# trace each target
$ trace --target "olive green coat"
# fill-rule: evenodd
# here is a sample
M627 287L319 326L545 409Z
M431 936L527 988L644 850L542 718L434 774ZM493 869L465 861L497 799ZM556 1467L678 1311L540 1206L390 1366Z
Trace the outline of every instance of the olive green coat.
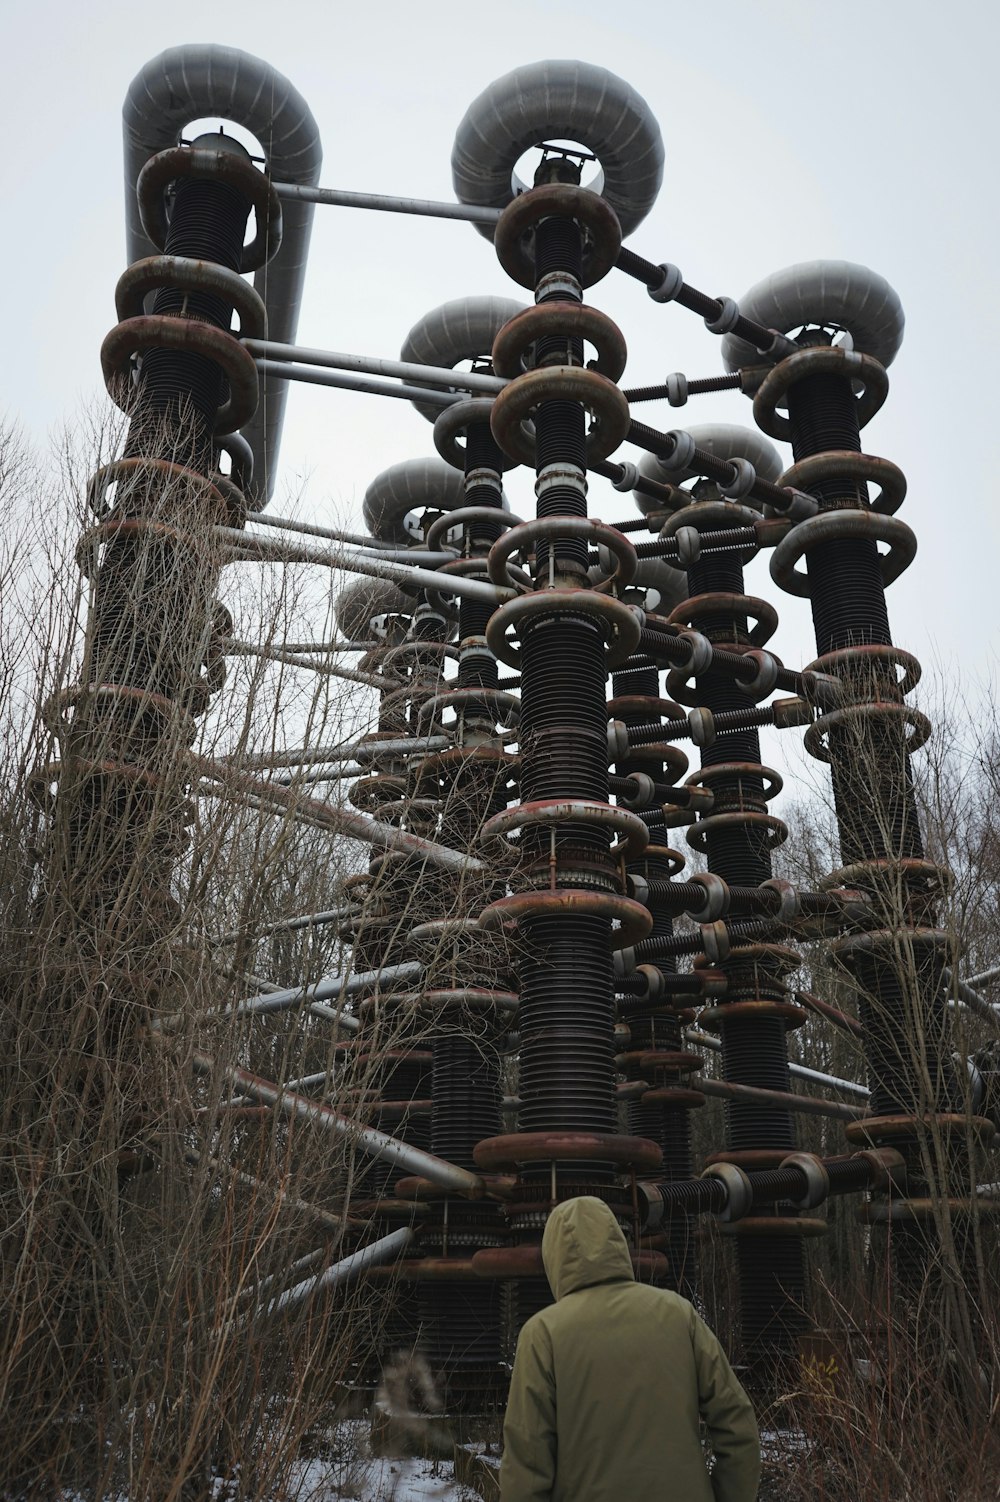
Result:
M754 1502L761 1467L754 1413L717 1340L687 1300L671 1292L636 1283L625 1238L607 1205L595 1198L581 1197L560 1204L549 1218L543 1241L543 1262L556 1302L528 1320L518 1342L505 1423L501 1483L502 1502L714 1502ZM716 1461L710 1478L700 1441L699 1416L704 1422Z

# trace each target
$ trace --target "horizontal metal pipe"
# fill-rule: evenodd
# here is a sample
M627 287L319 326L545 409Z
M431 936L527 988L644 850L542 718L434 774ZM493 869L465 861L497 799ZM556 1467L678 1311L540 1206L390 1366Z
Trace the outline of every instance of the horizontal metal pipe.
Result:
M244 642L230 638L221 643L226 656L259 659L301 668L327 676L337 677L346 681L385 691L401 686L399 680L385 678L379 675L326 662L280 649Z
M958 1000L978 1017L989 1022L995 1030L1000 1031L1000 1010L972 988L971 984L958 978L949 967L942 972L945 985L952 988Z
M407 1247L414 1238L411 1228L403 1227L349 1255L317 1275L303 1280L254 1312L252 1321L268 1318L305 1301L322 1290L339 1286L351 1281L370 1267L381 1265L396 1259Z
M794 1112L853 1121L864 1114L864 1108L781 1091L749 1086L723 1080L691 1076L691 1087L708 1095L728 1099L745 1100L765 1104L778 1105Z
M416 962L407 962L373 971L325 977L309 986L290 988L254 995L223 1009L202 1014L202 1020L250 1015L262 1015L284 1010L304 1002L320 1002L343 996L353 996L363 991L378 988L381 984L418 979L423 973L423 966Z
M453 393L456 388L460 390L495 395L509 383L505 379L480 373L427 365L417 362L395 360L279 343L260 339L246 339L241 342L253 356L270 360L286 361L326 368L421 382Z
M428 840L372 818L362 813L316 799L305 798L294 788L285 788L206 758L191 756L188 763L207 780L195 790L198 795L227 798L241 796L259 806L271 804L297 817L345 836L387 850L400 850L419 857L430 864L459 873L484 870L483 862L465 852Z
M211 535L221 543L229 544L236 554L277 561L314 563L337 570L360 573L366 576L389 579L415 590L431 589L499 605L518 596L516 590L498 587L480 580L450 574L444 575L427 569L389 562L344 551L312 549L305 544L297 544L250 535L239 529L216 526L211 529Z
M966 984L972 987L999 979L1000 979L1000 966L996 966L972 976L968 977Z
M501 209L391 195L367 193L280 182L275 182L273 186L281 199L341 207L362 209L495 225L500 216Z
M259 373L276 381L298 382L339 389L343 389L443 407L451 405L460 398L434 390L344 371L332 370L259 358L255 362Z
M204 1166L223 1174L227 1174L235 1180L256 1191L261 1191L270 1197L281 1209L300 1213L314 1220L340 1236L350 1222L347 1218L337 1215L300 1198L288 1195L280 1184L269 1183L244 1171L225 1164L215 1157L201 1155L189 1149L184 1155L185 1161L194 1167Z
M487 1193L487 1184L480 1176L341 1114L329 1106L284 1089L274 1082L259 1077L237 1066L219 1064L208 1055L196 1051L191 1060L197 1073L220 1076L246 1094L274 1107L286 1115L311 1121L336 1135L344 1136L364 1155L382 1160L458 1194L472 1198L481 1198Z
M419 753L424 754L446 749L451 745L451 740L443 735L378 741L365 737L333 747L302 748L249 757L231 762L226 758L221 758L218 765L246 771L267 770L272 768L305 765L334 764L354 760L359 750L369 746L377 746L380 753L391 754Z
M858 1082L844 1080L790 1061L788 1068L791 1075L836 1089L844 1093L853 1095L860 1099L869 1099L870 1091ZM685 1039L689 1042L716 1052L721 1052L722 1046L720 1039L693 1028L687 1028L684 1033Z
M244 929L233 930L208 941L212 948L222 948L245 939L259 940L277 933L322 926L332 922L340 921L349 916L351 909L345 906L340 908L302 915L280 920L255 930L252 935Z

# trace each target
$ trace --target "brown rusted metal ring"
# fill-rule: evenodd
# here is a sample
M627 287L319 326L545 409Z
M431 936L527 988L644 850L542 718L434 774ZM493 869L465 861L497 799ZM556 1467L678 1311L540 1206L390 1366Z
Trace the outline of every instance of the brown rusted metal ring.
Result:
M153 348L166 348L198 355L212 361L222 369L229 383L230 397L218 411L213 431L216 436L226 435L244 426L255 413L259 398L258 372L254 359L232 334L200 320L164 315L144 315L123 321L110 331L103 342L100 357L106 387L111 398L126 412L130 409L133 390L129 377L129 363L133 355Z
M641 1098L643 1105L657 1105L689 1109L699 1109L706 1104L706 1096L697 1090L678 1086L653 1086L644 1092Z
M985 1197L970 1198L948 1197L915 1197L868 1201L858 1207L858 1218L868 1224L883 1224L887 1222L915 1222L936 1220L946 1208L950 1216L1000 1216L1000 1200L990 1200Z
M608 852L613 857L632 861L640 859L649 842L649 827L638 815L625 808L589 799L560 799L553 798L516 804L495 814L484 823L479 833L480 842L506 836L527 826L548 827L570 823L590 826L602 831L618 833L624 838Z
M875 500L869 503L872 512L891 516L901 507L907 491L907 480L901 469L890 460L849 450L829 450L806 457L784 472L776 484L809 492L825 481L845 479L879 485L880 491Z
M82 702L128 704L139 714L152 713L159 721L162 728L173 722L179 726L184 744L190 744L197 730L195 719L183 705L162 695L146 689L110 683L72 685L52 695L43 706L43 717L50 729L62 734L72 733L72 722L59 723L68 708L76 711Z
M517 1012L520 997L514 993L482 987L468 986L452 989L431 989L420 992L396 993L386 996L364 998L356 1008L359 1015L373 1015L403 1011L413 1015L436 1017L455 1012L476 1013L494 1013L506 1019Z
M687 828L686 839L691 848L700 852L706 852L709 835L725 830L745 828L754 830L762 836L767 850L772 851L784 843L788 836L787 825L776 816L750 809L742 809L705 816Z
M774 634L778 625L778 612L771 603L758 597L737 593L711 592L686 599L673 609L667 619L670 624L697 628L702 622L720 619L725 623L733 616L743 616L757 622L747 634L747 644L752 647L762 647Z
M838 676L838 669L845 668L845 676L849 678L851 669L861 668L871 674L874 664L883 664L903 669L903 676L897 685L898 692L904 696L912 690L920 680L922 671L919 660L912 654L894 645L889 644L871 643L842 648L825 654L807 665L803 672L815 671Z
M545 184L518 195L506 207L495 225L494 242L501 267L522 287L534 290L537 280L533 245L524 243L526 238L545 217L574 218L583 228L587 237L584 249L581 285L587 288L599 281L614 267L620 251L622 234L617 215L606 199L586 189L570 184Z
M190 468L169 460L146 457L128 457L114 460L95 471L87 484L87 503L100 522L107 519L117 507L104 503L104 496L108 487L115 482L126 482L135 477L144 476L163 482L182 482L191 486L201 495L219 504L220 515L230 519L230 508L224 495L215 481Z
M642 1173L656 1172L662 1164L663 1150L655 1143L645 1138L612 1134L552 1130L526 1133L509 1133L482 1140L474 1147L473 1158L477 1168L489 1171L531 1164L559 1162L601 1162Z
M506 728L516 727L520 714L520 701L514 694L484 685L464 688L450 688L434 693L420 705L417 714L417 724L421 733L426 733L425 726L426 722L433 719L437 710L451 708L459 715L468 705L478 706L482 705L494 711L494 719Z
M432 522L425 535L425 544L428 549L435 550L439 544L444 546L447 535L457 527L467 527L470 522L488 522L505 530L522 524L521 518L498 507L480 506L470 506L444 512Z
M516 378L525 372L523 356L535 341L545 338L577 338L587 341L597 349L597 358L586 365L616 383L620 378L627 363L627 346L622 332L610 317L595 307L561 300L524 308L504 324L495 337L492 352L492 363L497 376L508 379Z
M162 254L133 262L119 278L115 294L117 316L122 320L144 315L144 299L149 292L166 286L185 292L206 292L219 297L232 305L240 319L239 338L267 339L267 312L265 304L252 285L227 267L215 262Z
M706 1166L721 1163L730 1163L746 1171L763 1170L778 1168L788 1155L788 1149L778 1149L758 1148L756 1149L722 1149L707 1154L704 1159Z
M166 523L153 520L147 517L122 517L113 515L83 533L78 542L75 551L75 561L85 577L93 578L87 554L89 549L96 549L120 537L148 537L199 553L204 550L204 539L199 540L193 533L186 533Z
M748 762L717 764L706 767L692 773L685 778L685 786L705 786L711 788L713 782L737 775L759 777L764 783L762 795L765 801L771 801L783 788L783 778L777 771L761 763Z
M938 1131L948 1136L970 1134L988 1144L997 1131L993 1121L983 1117L952 1112L942 1112L923 1115L900 1114L888 1116L870 1116L846 1124L845 1135L852 1144L892 1145L899 1142L913 1141L924 1131Z
M627 716L642 716L644 720L653 717L662 717L668 719L680 718L682 712L680 707L674 700L650 695L621 695L606 702L609 719Z
M525 465L533 467L536 461L534 434L526 431L523 425L540 405L547 401L576 401L588 409L596 420L586 439L586 462L593 463L605 459L619 447L626 437L631 419L628 403L619 387L592 369L570 366L549 366L527 372L513 380L497 394L492 407L491 430L501 449Z
M568 614L596 617L603 626L608 647L607 665L609 670L618 667L635 651L640 639L640 624L632 609L612 596L586 588L573 590L539 590L532 594L521 596L502 605L491 615L486 631L487 643L494 656L511 668L520 669L520 654L514 644L506 639L506 629L537 616Z
M520 523L493 544L488 555L487 566L490 580L501 587L513 588L516 582L509 572L508 559L515 552L525 552L529 545L541 538L552 540L579 537L596 546L602 546L614 556L616 566L612 574L591 587L602 592L626 587L634 577L638 562L635 548L622 533L592 517L551 516Z
M779 541L772 553L769 567L773 581L788 593L804 598L811 597L811 582L807 572L796 569L794 565L814 548L832 541L858 538L889 544L889 553L878 556L883 585L888 586L908 568L917 552L917 539L911 528L897 517L858 509L825 511L798 523Z
M430 1258L404 1259L386 1265L374 1266L364 1269L362 1274L368 1281L383 1282L401 1281L406 1282L448 1281L472 1280L478 1277L471 1258Z
M484 908L479 915L480 926L488 931L535 916L573 915L603 918L618 922L621 927L612 930L609 937L612 948L629 948L650 934L653 922L651 913L642 905L620 894L590 890L562 890L525 892L502 898Z
M508 1280L546 1277L540 1244L486 1249L476 1252L471 1260L477 1275L483 1278ZM636 1281L641 1282L656 1282L666 1278L669 1270L668 1259L663 1253L644 1249L637 1252L629 1250Z
M778 414L777 407L784 401L790 387L797 382L818 374L839 376L849 383L862 382L865 390L857 400L857 414L859 427L863 428L881 407L886 399L889 382L885 367L874 357L838 347L825 346L803 349L781 361L768 372L757 391L753 401L754 417L759 427L769 436L780 441L790 441L791 430L788 419Z
M801 966L802 956L795 948L775 942L761 942L741 944L737 941L728 952L724 961L710 960L706 954L694 955L693 964L696 969L714 970L720 964L765 964L772 967L776 974L789 973Z
M253 240L242 248L240 273L258 271L277 253L282 239L282 214L281 201L272 182L247 159L231 152L202 147L179 146L162 151L150 158L139 173L136 189L141 225L146 236L162 252L166 244L168 224L163 195L170 183L183 177L214 178L234 187L250 200L256 217L256 232Z
M690 1073L702 1068L701 1056L690 1052L675 1050L657 1050L648 1048L628 1051L614 1056L617 1068L626 1069L632 1066L642 1069L646 1068L675 1070L680 1073Z
M786 1031L796 1030L808 1020L808 1011L789 1002L763 999L722 1004L705 1009L698 1017L699 1025L710 1032L720 1033L722 1023L749 1019L762 1016L777 1017L784 1021Z
M764 1216L753 1216L730 1222L717 1222L720 1233L731 1236L797 1238L812 1238L825 1235L828 1229L827 1221L814 1217Z
M682 872L687 863L686 857L680 852L668 846L657 846L649 845L636 864L648 866L649 861L662 862L666 864L666 871L658 874L652 879L670 879Z
M830 891L842 887L875 890L885 889L889 882L899 878L903 884L921 881L928 882L926 897L948 895L954 884L954 876L950 869L930 860L912 857L871 857L836 869L818 882L820 891Z
M832 711L811 723L806 729L803 741L806 750L818 760L830 762L832 757L824 738L830 730L840 727L859 727L855 733L862 734L865 721L881 718L895 718L910 729L905 748L908 756L924 745L932 732L931 722L925 715L910 706L892 701L874 701L869 703L852 705Z
M481 557L456 557L437 567L434 571L443 578L440 588L429 587L425 592L428 603L448 620L457 622L459 615L457 598L448 594L445 576L450 574L486 580L486 560ZM512 568L513 585L527 591L532 588L532 581L529 575L521 569Z

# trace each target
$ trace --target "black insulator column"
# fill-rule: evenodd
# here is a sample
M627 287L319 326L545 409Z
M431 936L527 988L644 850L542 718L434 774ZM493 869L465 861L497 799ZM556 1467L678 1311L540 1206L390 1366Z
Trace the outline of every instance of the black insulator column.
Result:
M755 888L772 877L771 845L784 836L779 822L766 820L765 778L756 726L714 740L702 750L703 783L714 793L713 812L692 830L691 841L705 850L708 867L733 887ZM768 1363L787 1361L794 1353L796 1337L804 1322L805 1269L799 1222L789 1208L779 1204L742 1231L735 1225L740 1282L742 1334L747 1355L759 1378L767 1377ZM786 1042L789 1008L785 1002L780 948L763 944L741 952L738 942L720 967L727 977L726 1005L711 1009L704 1020L721 1035L723 1075L728 1082L787 1092L791 1089ZM689 567L690 623L719 645L736 651L750 644L741 554L705 554ZM796 1145L792 1114L780 1105L729 1099L726 1104L727 1148L720 1156L745 1168L775 1167ZM746 708L748 701L733 679L721 674L707 674L696 680L695 701L717 715ZM719 526L718 502L705 495L703 531ZM691 526L699 526L699 504L687 511ZM771 1234L765 1224L769 1217L776 1221ZM695 492L715 491L703 482ZM714 600L716 608L706 609L706 600Z

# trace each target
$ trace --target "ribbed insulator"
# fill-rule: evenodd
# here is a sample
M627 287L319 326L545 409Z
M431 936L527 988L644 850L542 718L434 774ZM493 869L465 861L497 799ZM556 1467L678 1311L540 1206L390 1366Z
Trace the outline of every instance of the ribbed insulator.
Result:
M433 1100L431 1147L433 1153L468 1170L474 1170L473 1148L480 1140L497 1135L501 1129L501 1095L499 1081L499 1059L495 1049L486 1042L453 1034L437 1039L433 1044L432 1094Z

